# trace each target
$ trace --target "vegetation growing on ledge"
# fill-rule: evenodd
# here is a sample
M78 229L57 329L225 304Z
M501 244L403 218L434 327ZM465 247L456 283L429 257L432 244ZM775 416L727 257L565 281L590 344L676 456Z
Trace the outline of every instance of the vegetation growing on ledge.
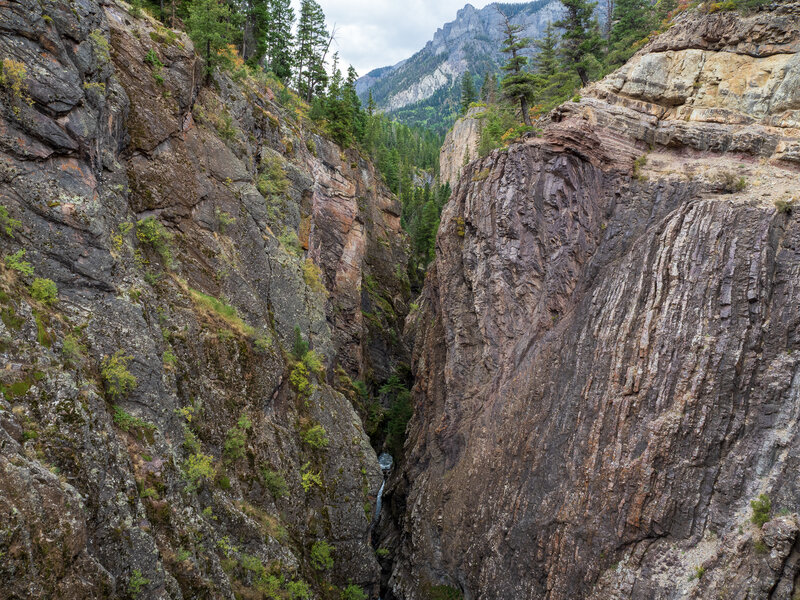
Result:
M131 374L127 367L132 359L132 357L125 354L123 350L119 350L112 355L104 359L101 366L101 374L104 382L107 395L114 401L126 396L137 386L137 378Z

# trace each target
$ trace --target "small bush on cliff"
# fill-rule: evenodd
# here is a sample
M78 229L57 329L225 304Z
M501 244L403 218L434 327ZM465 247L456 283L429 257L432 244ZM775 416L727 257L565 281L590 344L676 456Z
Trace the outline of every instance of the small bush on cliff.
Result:
M324 375L324 366L322 360L315 350L308 350L302 357L302 361L308 369L310 373L314 373L320 376Z
M309 344L303 337L300 328L296 325L294 329L293 350L293 357L297 360L302 360L309 350Z
M284 161L278 154L265 154L262 159L260 168L261 172L257 184L259 190L264 197L283 195L288 191L289 185L289 181L285 174Z
M317 293L322 294L327 296L327 290L322 280L322 271L310 258L306 258L303 264L303 276L306 283L311 290Z
M223 450L223 454L228 461L235 461L244 457L244 453L247 432L252 426L252 422L245 413L239 419L236 425L228 431Z
M58 289L54 281L46 278L35 278L30 287L31 296L36 300L44 304L49 305L54 304L57 300Z
M322 571L332 569L334 562L332 554L334 547L322 539L314 543L311 550L310 558L312 566L316 569Z
M137 598L141 592L151 581L143 576L140 570L134 569L129 579L127 591L132 598Z
M6 207L1 205L0 206L0 231L4 232L7 235L13 237L14 231L17 229L21 228L22 222L11 217Z
M24 64L9 58L5 58L0 65L0 86L5 92L6 97L10 99L12 105L12 111L17 116L20 112L19 102L32 103L31 99L27 93L27 85L25 82L27 75L27 70Z
M27 276L32 276L34 272L33 266L28 262L24 260L26 252L23 248L14 253L5 257L5 263L8 268Z
M340 596L341 600L367 600L368 596L364 590L358 586L354 584L350 584L345 588L343 589Z
M267 488L275 500L284 496L288 493L288 487L284 478L278 471L271 470L263 467L261 470L262 479L266 488Z
M236 308L219 299L189 287L188 292L196 305L212 313L226 321L229 326L243 335L252 336L256 336L256 330L245 322L238 314Z
M726 0L719 2L712 2L707 11L711 13L723 11L732 11L747 12L752 11L769 4L772 0Z
M785 214L791 214L793 209L795 205L795 199L779 199L774 201L774 204L778 213Z
M752 511L751 521L758 527L762 527L770 519L771 505L771 499L765 494L760 494L758 498L751 501L750 503Z
M200 452L191 455L184 461L183 468L184 478L188 484L186 489L190 492L198 490L204 483L213 480L215 474L215 470L212 457Z
M314 449L323 449L327 447L329 443L325 428L319 424L315 424L302 432L301 437L302 441Z
M150 245L160 256L167 267L171 266L172 262L172 255L170 245L173 236L167 231L161 223L151 216L138 221L136 225L136 235L138 240L143 243Z
M122 350L118 350L115 354L104 359L101 366L101 373L105 386L107 395L113 400L117 400L127 395L137 386L137 378L131 374L127 367L132 358L126 355Z
M290 383L301 396L309 396L313 390L313 384L310 383L308 379L309 373L307 367L302 363L298 363L293 369L290 374Z
M319 487L323 487L321 475L321 472L314 473L311 468L309 461L301 467L301 484L305 492L308 493L314 485Z

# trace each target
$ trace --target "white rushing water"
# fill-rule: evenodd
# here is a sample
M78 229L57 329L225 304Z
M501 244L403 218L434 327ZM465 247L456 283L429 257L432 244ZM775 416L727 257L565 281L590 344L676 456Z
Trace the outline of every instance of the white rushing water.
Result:
M384 452L379 455L378 460L380 466L384 476L384 480L377 495L375 517L375 521L376 523L380 515L382 504L382 497L388 473L391 469L393 464L393 457L389 454Z

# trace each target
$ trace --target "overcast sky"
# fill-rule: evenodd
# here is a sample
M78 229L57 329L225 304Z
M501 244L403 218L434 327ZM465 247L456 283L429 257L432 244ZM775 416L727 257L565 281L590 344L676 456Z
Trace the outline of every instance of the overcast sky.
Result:
M467 4L467 0L317 0L324 10L329 28L336 24L336 37L343 70L351 63L361 77L374 68L392 65L412 55L423 47L440 26L455 19L457 11ZM468 2L479 9L495 0L476 0ZM300 0L292 0L297 14L299 15Z

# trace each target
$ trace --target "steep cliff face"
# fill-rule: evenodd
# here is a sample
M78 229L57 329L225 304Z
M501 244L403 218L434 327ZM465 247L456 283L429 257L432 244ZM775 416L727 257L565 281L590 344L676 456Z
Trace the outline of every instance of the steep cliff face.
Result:
M543 134L469 164L442 215L435 262L427 278L419 310L408 317L414 336L415 413L410 425L404 466L387 485L384 543L399 550L389 585L394 597L412 600L455 587L467 598L792 598L800 565L797 466L800 455L800 226L790 201L798 195L797 139L800 113L800 5L791 1L753 15L687 13L622 69L555 111ZM750 501L762 494L769 496L773 510L763 529L752 523Z
M445 137L440 153L440 168L439 173L440 181L449 183L451 188L455 188L466 164L477 158L477 152L480 135L481 120L477 117L486 109L474 107L469 109L465 115L457 120Z
M371 164L353 150L342 151L303 119L303 106L273 82L218 76L206 87L189 38L145 18L132 18L122 2L6 2L0 13L0 54L5 59L0 86L0 251L0 273L0 598L227 598L302 593L307 584L319 597L334 597L350 581L369 589L377 581L378 567L368 536L374 501L382 480L377 460L347 394L355 398L349 378L385 379L403 357L395 331L407 312L406 250L396 202L379 180ZM292 354L296 326L322 362ZM315 542L332 545L333 569L310 559ZM58 287L57 301L37 287L33 276L52 279Z

